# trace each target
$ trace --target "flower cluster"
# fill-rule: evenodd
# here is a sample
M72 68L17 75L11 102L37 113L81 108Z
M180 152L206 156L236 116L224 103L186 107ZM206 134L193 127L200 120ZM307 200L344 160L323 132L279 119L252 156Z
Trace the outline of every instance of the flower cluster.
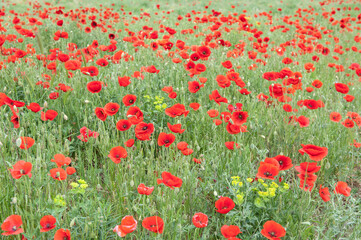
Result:
M153 97L149 95L144 95L145 102L150 103L152 103L154 105L154 109L160 112L167 108L167 104L165 103L164 102L164 97L157 96Z
M74 182L70 183L71 188L72 186L71 192L75 194L84 194L87 188L88 188L88 184L86 183L87 182L81 179L78 179L77 182Z

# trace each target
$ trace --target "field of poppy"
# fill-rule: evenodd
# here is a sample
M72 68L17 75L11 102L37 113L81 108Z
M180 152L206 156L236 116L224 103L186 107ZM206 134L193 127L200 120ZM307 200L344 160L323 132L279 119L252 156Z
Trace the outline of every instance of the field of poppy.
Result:
M0 7L0 184L0 219L2 239L168 239L226 239L231 240L278 239L361 239L361 139L360 135L361 119L361 0L285 1L194 0L171 1L149 0L87 1L83 0L17 1L2 0Z

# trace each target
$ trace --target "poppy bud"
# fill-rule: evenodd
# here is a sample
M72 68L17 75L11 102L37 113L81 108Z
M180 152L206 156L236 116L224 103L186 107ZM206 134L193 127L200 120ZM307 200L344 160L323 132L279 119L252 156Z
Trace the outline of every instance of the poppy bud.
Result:
M91 102L88 100L83 101L87 104Z
M64 120L68 120L68 116L63 113L63 116Z
M21 138L19 138L16 140L16 144L19 148L21 146L22 142Z
M48 104L46 100L44 103L44 108L47 108L48 106Z
M72 227L76 224L75 223L76 218L72 219L72 221L70 223L70 227Z

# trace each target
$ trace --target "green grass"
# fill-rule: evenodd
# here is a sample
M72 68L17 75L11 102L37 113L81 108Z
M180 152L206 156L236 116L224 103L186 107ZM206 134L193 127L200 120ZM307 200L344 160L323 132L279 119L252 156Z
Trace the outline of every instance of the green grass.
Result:
M134 60L99 68L99 76L89 77L76 70L73 78L68 78L64 65L58 61L56 75L46 68L36 59L36 54L50 54L49 50L57 48L68 54L67 43L76 43L79 49L87 47L96 39L102 45L109 45L108 34L115 30L104 33L98 28L87 34L69 17L48 13L53 19L41 19L27 3L21 1L15 6L5 1L5 15L1 24L7 29L6 35L15 34L20 37L13 27L11 9L20 14L26 12L44 23L38 26L40 39L23 37L24 43L5 42L3 48L18 48L24 50L30 43L37 53L26 55L35 65L28 64L23 59L15 64L5 62L6 68L0 69L0 90L12 99L29 103L34 102L60 113L53 121L42 121L39 113L34 113L24 107L20 109L20 128L14 129L10 120L12 113L7 105L0 107L0 159L0 185L2 189L0 196L0 221L13 214L21 215L26 238L31 239L52 239L58 228L70 229L73 239L115 239L119 237L112 230L127 215L131 215L139 222L136 230L124 239L223 239L220 228L224 225L238 225L243 233L237 236L244 240L265 239L260 232L265 221L273 220L281 224L287 231L285 239L358 239L361 234L360 209L360 149L350 145L355 140L361 142L359 127L349 129L328 119L331 112L340 112L344 120L348 112L359 112L361 101L359 76L347 68L353 63L360 63L359 52L345 50L354 46L361 48L354 40L358 30L342 33L339 25L332 26L321 12L330 12L332 8L341 8L333 17L340 20L348 14L357 18L359 11L354 10L358 3L332 3L323 7L315 1L224 1L213 1L207 10L203 7L210 1L171 1L168 5L161 1L107 1L99 8L99 1L49 1L51 6L42 5L40 10L54 6L65 6L64 12L81 7L96 7L101 12L111 6L113 12L121 12L121 19L117 24L108 18L105 24L121 30L116 39L118 48L134 56ZM265 66L258 63L254 71L247 68L255 62L248 58L248 51L255 51L248 39L252 34L237 30L238 24L220 27L223 39L231 42L233 46L214 48L208 61L201 61L208 69L199 76L208 78L204 88L194 94L188 92L188 82L198 78L190 78L182 63L174 64L164 49L162 59L156 56L156 51L138 46L136 51L132 43L121 41L127 34L125 27L137 34L145 25L159 31L159 23L175 29L178 33L169 41L184 40L187 46L201 45L212 24L188 22L185 15L193 10L202 12L199 17L211 14L211 8L227 16L232 13L242 14L246 10L252 24L261 23L257 28L270 38L266 59L259 52L257 58L268 62ZM255 178L260 161L281 154L291 157L294 166L309 160L308 156L299 153L302 144L312 144L328 148L328 156L318 163L321 167L315 187L311 193L300 190L295 168L279 173L291 187L265 203L265 208L256 207L254 203L257 194L251 190L257 183L247 183L246 178ZM275 106L267 107L256 98L259 93L269 94L268 86L273 83L262 79L263 72L278 71L285 67L302 74L302 88L307 88L316 79L323 81L323 87L312 92L298 91L292 96L291 106L300 110L296 113L286 113L282 108L283 104L274 99ZM136 105L143 111L145 123L154 123L155 129L150 141L136 141L134 146L127 149L128 157L116 165L108 158L109 150L116 146L124 146L124 141L135 137L133 128L125 132L118 131L115 126L118 120L127 118L122 99L127 94L137 95ZM331 37L326 34L311 42L314 46L321 44L329 48L332 52L327 56L314 52L302 55L292 56L299 48L287 47L282 57L270 49L293 39L298 40L295 25L287 25L281 20L285 15L293 16L298 9L314 8L312 13L301 12L304 18L298 18L301 25L307 24L332 30ZM209 99L209 94L216 89L233 104L242 103L249 116L246 124L248 132L231 135L226 131L226 123L216 127L206 111L216 108L220 113L227 111L227 104L218 105ZM215 212L215 202L219 196L227 196L236 201L236 194L231 187L232 176L239 176L244 184L242 190L247 197L228 214L223 215ZM252 94L242 96L233 82L230 88L220 88L215 80L217 75L224 74L228 71L220 64L229 59ZM50 161L57 153L70 157L77 173L60 182L49 177L49 170L57 166ZM153 102L146 102L145 95L164 97L163 102L169 107L177 103L184 104L190 112L187 117L170 118L161 111L157 111ZM170 133L166 123L181 123L185 133L176 135L176 141L168 148L158 146L157 141L160 132ZM8 171L19 159L33 163L32 178L13 179ZM132 78L129 87L119 87L118 76L130 76L142 67L151 65L160 70L159 74L144 73L144 80ZM152 233L140 226L143 218L159 215L166 222L163 234ZM94 109L110 102L117 102L120 106L119 112L102 123L94 114ZM183 187L172 190L164 185L156 185L163 170L183 179ZM356 99L348 104L334 88L334 82L351 83L350 93ZM40 233L40 218L50 214L57 218L56 229L46 233ZM305 99L321 99L326 107L313 110L298 107L296 102ZM304 115L310 119L310 126L303 128L285 123L290 115ZM206 228L198 229L192 225L191 217L198 211L208 215L209 223ZM350 198L332 193L336 181L345 181L352 189ZM227 51L232 50L239 41L247 42L243 56L235 59L226 57ZM83 142L77 138L83 126L99 133L99 138ZM83 195L72 193L70 183L83 178L89 186ZM36 143L28 150L19 149L15 141L22 135L34 138ZM60 92L60 97L54 101L48 98L60 82L71 86L73 91L66 93ZM92 94L86 88L87 83L95 80L104 81L107 85L100 93ZM186 157L175 147L179 141L186 141L194 152ZM140 183L156 187L150 196L139 195L136 188ZM330 188L331 201L323 202L318 193L320 184ZM34 84L42 79L42 73L52 76L49 90ZM179 96L171 100L161 89L165 86L172 86ZM267 26L267 17L254 18L254 14L272 11L273 23ZM70 34L68 39L53 40L54 33L62 29ZM228 140L240 144L241 148L231 151L224 145ZM270 27L284 24L291 30L281 34L282 28L270 33ZM335 72L334 68L327 67L328 63L343 64L345 72ZM131 23L133 16L140 17L141 9L153 15ZM67 205L58 207L53 200L58 195L62 195ZM307 73L303 67L309 61L315 65L315 71ZM284 65L281 61L285 56L300 64ZM194 34L181 35L181 30L195 27ZM202 107L194 112L188 105L197 101ZM52 20L56 17L64 20L64 26L60 28ZM345 52L341 55L332 51L340 44ZM116 53L100 52L94 59ZM18 16L27 23L22 28L31 29L25 16ZM205 159L201 164L193 163L192 158ZM311 61L314 55L320 56L319 62ZM122 15L121 7L132 15ZM352 11L342 11L342 7L351 7ZM95 14L99 20L99 13L87 13L87 17ZM95 62L87 62L85 66L95 66ZM0 61L6 61L7 56L1 55ZM21 239L18 237L3 237L3 239ZM185 18L178 22L177 15L181 15ZM225 32L224 27L233 28L230 32ZM351 21L351 27L361 26ZM339 38L341 42L335 43L333 37ZM144 43L149 44L154 40L146 39ZM161 4L160 10L156 10L156 4ZM175 9L169 14L161 12ZM338 62L331 56L339 56Z

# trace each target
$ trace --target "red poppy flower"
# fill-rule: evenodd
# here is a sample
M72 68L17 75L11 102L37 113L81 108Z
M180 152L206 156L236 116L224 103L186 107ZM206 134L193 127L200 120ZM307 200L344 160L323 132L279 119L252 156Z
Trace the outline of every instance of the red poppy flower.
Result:
M102 86L104 84L100 81L92 81L88 83L87 84L87 90L92 93L98 93L102 90Z
M321 88L323 84L320 80L315 80L312 82L312 86L314 86L316 88Z
M190 103L189 106L191 108L195 111L197 111L199 109L200 105L199 103Z
M320 185L319 194L323 201L326 202L330 201L330 193L328 188L327 187L323 188L322 189L322 185Z
M169 93L173 92L173 87L171 86L166 86L162 88L162 92L163 91L169 94Z
M181 151L186 150L188 146L189 145L185 142L180 142L177 144L177 148Z
M6 232L2 233L2 235L6 236L13 235L17 235L24 232L25 231L21 228L20 227L23 223L20 215L11 215L11 216L7 217L2 224L1 227L2 230Z
M347 94L349 92L349 88L346 84L340 83L335 83L335 87L337 92L339 92L343 94Z
M228 60L224 62L222 62L222 66L228 69L231 69L232 67L232 62Z
M232 113L231 119L233 120L233 124L239 126L240 126L246 122L248 117L248 112L242 111L236 111Z
M125 76L123 77L118 77L118 82L121 87L126 87L131 83L130 78L131 77Z
M217 83L219 87L223 88L227 88L230 87L231 83L231 82L226 76L222 75L218 75L216 78Z
M180 134L184 132L185 130L186 129L181 129L181 124L178 124L172 125L169 123L167 123L167 125L171 132L172 131L174 133L180 133Z
M199 228L203 228L207 226L208 224L208 217L207 215L200 212L199 213L195 213L192 218L192 223L193 223L195 227Z
M120 146L118 146L111 149L109 154L108 156L114 163L118 164L120 163L122 158L126 158L127 157L127 153L126 149Z
M66 229L67 230L63 229L58 229L60 230L57 230L54 236L54 240L71 240L71 237L70 230Z
M48 110L44 113L42 110L41 115L41 119L42 121L46 121L48 120L53 121L56 117L59 114L54 110Z
M308 99L303 101L303 106L307 107L309 109L314 110L319 108L320 106L319 102L315 100L311 99Z
M302 174L302 173L297 175L300 179L300 183L299 187L305 191L307 191L311 192L317 179L317 176L313 174Z
M355 124L354 123L351 119L345 119L341 124L347 128L353 128Z
M60 95L59 94L58 92L53 92L49 94L49 98L53 100L57 99Z
M247 126L244 125L240 126L234 125L229 122L226 128L227 132L231 134L236 134L242 132L247 132Z
M84 67L80 68L81 72L86 75L93 76L98 76L99 72L98 68L94 66L90 66L88 67Z
M176 92L172 92L168 94L168 97L172 99L175 99L177 97L177 93Z
M136 101L137 97L134 95L129 94L125 96L124 96L122 100L122 101L125 106L129 106L133 105Z
M98 66L104 67L108 65L109 63L106 59L102 58L101 58L97 60L96 63Z
M218 110L212 109L210 110L208 110L207 113L209 116L209 117L213 118L218 116L219 114Z
M315 173L319 171L321 167L316 165L318 164L313 162L312 163L306 162L304 162L299 165L301 166L295 166L295 170L302 174L307 173L307 174L311 174Z
M76 173L76 169L73 167L67 167L66 169L66 173L69 175L74 175L72 174Z
M186 149L181 151L183 155L187 156L192 154L193 152L193 150L188 148Z
M103 108L97 107L95 109L95 113L97 117L98 118L102 121L105 121L107 117L108 116Z
M116 124L116 126L117 130L121 131L125 131L129 129L130 129L130 128L132 125L129 120L119 120Z
M26 162L22 160L21 160L14 164L12 169L9 169L11 174L14 179L19 179L23 176L26 175L30 178L32 177L31 168L32 170L32 165L30 162Z
M157 216L151 216L153 217L148 217L143 220L142 225L144 228L152 232L159 233L163 233L164 227L164 223L163 219Z
M169 108L165 109L165 111L166 115L167 115L174 118L178 116L184 115L185 118L188 114L190 112L186 110L184 105L178 103Z
M118 111L120 107L119 104L115 103L114 103L110 102L112 103L108 103L104 106L104 110L107 115L111 116L115 115Z
M261 234L268 239L273 240L278 240L286 235L286 233L285 229L281 225L276 222L271 220L272 221L268 221L263 225L263 229L261 230Z
M50 170L50 175L53 179L61 181L66 179L67 178L67 174L65 170L61 168L54 168Z
M278 175L279 171L279 167L278 167L271 163L261 162L260 165L259 169L258 167L258 172L256 176L259 178L269 179L274 180L274 177Z
M300 127L302 128L303 127L308 127L310 122L308 118L302 115L297 118L297 122L298 122Z
M112 230L115 232L121 237L125 237L128 234L134 232L137 227L137 221L132 217L134 216L127 216L123 217L120 225L118 225Z
M230 142L225 142L225 146L230 150L234 150L235 145L237 147L235 148L240 148L240 145L232 141Z
M139 194L144 195L149 195L153 192L154 188L155 187L149 187L145 186L142 182L138 187L137 190Z
M237 226L233 225L227 226L229 225L223 225L221 228L221 232L224 237L228 239L232 237L236 237L239 233L243 233L239 230L241 229Z
M344 99L348 102L352 102L353 101L355 97L351 95L348 95L348 94L344 96Z
M228 100L220 95L218 91L219 90L215 90L209 95L209 99L212 101L213 99L219 106L221 102L228 103Z
M339 122L342 118L341 114L337 112L332 112L330 115L330 120L334 122Z
M136 138L142 141L149 140L151 135L154 131L154 125L151 123L147 124L147 123L142 122L138 124L137 124L134 130L135 130L135 134Z
M47 232L55 228L56 227L55 222L56 224L56 218L51 215L47 215L43 217L42 217L40 221L40 224L42 228L41 227L40 232Z
M307 145L301 144L302 148L298 151L303 155L304 155L304 153L308 154L311 160L317 161L321 161L323 158L327 156L328 152L328 148L326 147L320 147L315 145L309 144Z
M208 58L211 54L211 52L209 48L205 46L201 46L197 48L197 52L200 57L203 58Z
M32 112L36 113L42 110L44 108L40 107L41 106L37 103L30 103L27 107L27 109L31 110Z
M34 145L35 141L33 138L29 137L20 137L21 140L20 149L28 149Z
M175 140L175 136L172 134L167 134L163 132L161 132L158 137L158 145L161 146L169 147Z
M175 176L168 172L162 172L162 179L157 179L157 184L161 184L162 183L172 189L176 188L174 187L180 188L182 185L182 179Z
M68 157L66 157L62 154L55 154L54 157L54 159L51 159L51 162L57 163L56 164L59 168L65 165L69 165L71 163L71 159Z
M341 194L347 197L349 197L351 194L350 195L351 189L347 184L348 183L340 181L338 182L337 182L334 192L334 193L339 194Z
M74 71L81 68L81 62L77 60L67 60L69 61L65 62L64 66L67 70L71 70Z
M279 170L282 171L287 170L293 167L292 161L291 158L288 157L283 155L278 155L274 157L278 162L280 167Z
M292 112L292 106L289 104L284 104L283 107L284 111L288 112Z
M283 96L284 94L284 90L281 84L277 83L275 84L273 84L269 86L269 88L270 96L274 98L278 98Z
M205 86L202 83L202 85L200 84L196 81L191 81L189 82L188 83L188 89L191 93L195 93L199 91L201 87Z
M133 146L135 142L135 139L131 139L127 140L124 144L127 148L128 146L128 148Z
M194 53L190 55L190 59L195 62L199 60L200 58L199 54L198 53Z
M143 121L143 112L136 106L132 107L130 107L127 112L126 115L127 116L129 121L134 125L138 124Z
M226 214L230 211L235 207L235 204L231 198L227 197L220 197L215 203L215 208L217 209L216 211L222 214Z

